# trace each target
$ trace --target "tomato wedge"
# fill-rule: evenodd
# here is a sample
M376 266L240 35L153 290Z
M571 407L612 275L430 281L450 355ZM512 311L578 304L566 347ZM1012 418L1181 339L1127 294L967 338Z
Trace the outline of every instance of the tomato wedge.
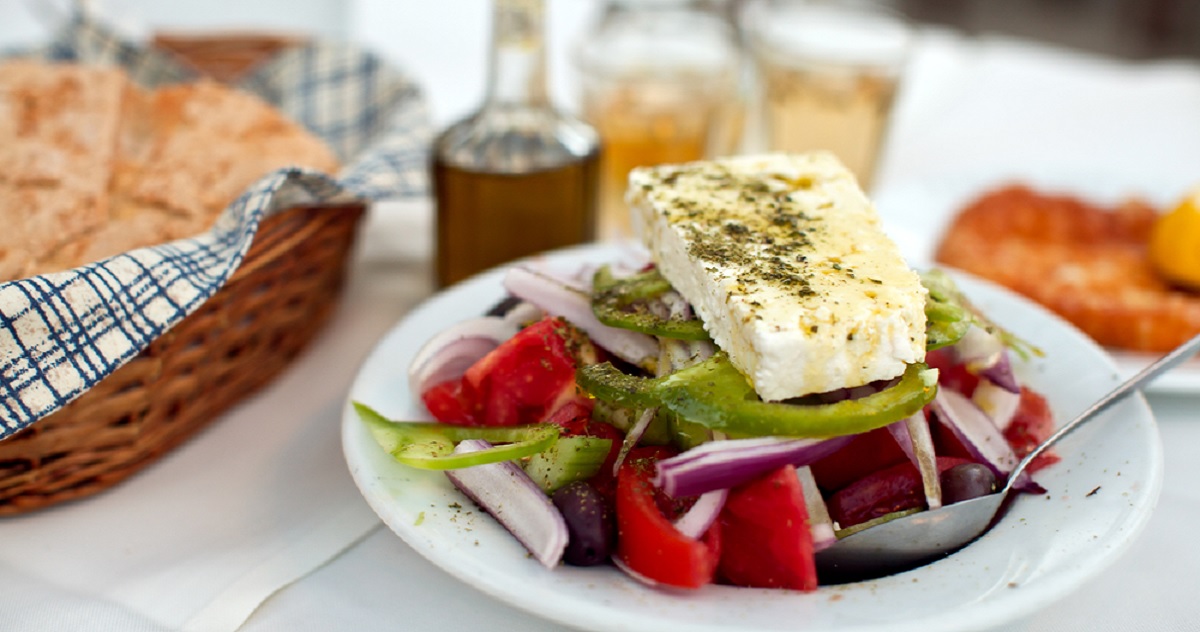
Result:
M712 583L720 556L721 541L719 524L715 523L701 539L687 537L677 530L660 508L656 498L656 490L652 483L656 461L673 455L673 450L661 447L632 449L618 472L616 507L618 531L617 558L632 570L649 579L664 585L693 589Z
M474 393L470 391L462 378L445 381L435 385L421 394L422 401L433 417L440 422L455 425L476 426L481 424L483 412Z
M1039 394L1025 387L1022 387L1017 411L1013 419L1004 431L1004 436L1018 457L1023 457L1054 432L1054 419L1047 400ZM1028 471L1034 472L1059 461L1060 457L1051 450L1049 450L1036 457L1030 465Z
M723 581L739 586L814 591L818 586L811 531L802 489L795 468L787 465L755 480L732 489L720 516L722 548L719 564L719 574Z
M561 319L548 317L526 327L473 364L461 378L438 384L422 394L422 400L435 419L444 423L466 425L506 426L546 422L563 408L572 407L562 415L569 416L578 408L590 409L591 403L575 386L575 372L578 364L596 361L596 351L586 337Z
M825 493L833 493L858 480L878 470L906 461L908 458L887 428L879 428L854 437L848 444L833 453L811 464L811 470L818 485Z
M485 416L483 421L484 425L511 425L543 421L553 405L560 403L564 396L573 394L575 389L574 378L576 363L566 340L571 334L570 327L561 319L545 318L526 327L475 363L464 374L464 381L479 393L484 403Z

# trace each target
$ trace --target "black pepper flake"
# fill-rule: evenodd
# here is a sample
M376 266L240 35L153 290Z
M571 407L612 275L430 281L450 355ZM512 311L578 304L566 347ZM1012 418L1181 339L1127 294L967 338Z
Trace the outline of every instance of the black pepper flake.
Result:
M738 237L750 234L750 229L744 224L733 222L725 224L724 231L729 235Z

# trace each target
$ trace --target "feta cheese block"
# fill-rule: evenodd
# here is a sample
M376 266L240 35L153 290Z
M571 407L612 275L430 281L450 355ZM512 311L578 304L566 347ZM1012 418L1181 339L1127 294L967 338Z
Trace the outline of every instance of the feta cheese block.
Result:
M909 268L895 244L883 233L879 217L853 176L830 152L773 154L635 169L630 175L627 196L636 230L661 272L692 305L715 342L750 381L762 400L776 401L899 377L908 364L925 359L925 290L917 273Z

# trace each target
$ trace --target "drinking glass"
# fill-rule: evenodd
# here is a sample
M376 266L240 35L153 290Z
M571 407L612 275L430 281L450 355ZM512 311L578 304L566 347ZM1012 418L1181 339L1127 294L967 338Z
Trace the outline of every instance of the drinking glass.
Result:
M605 4L601 18L576 51L576 64L581 76L583 117L598 130L602 143L599 228L598 237L607 241L629 237L632 228L624 198L629 171L634 167L691 161L731 153L740 141L742 115L739 46L731 22L707 4L680 0L611 0Z
M888 3L863 0L758 0L746 6L743 18L759 81L760 119L765 149L791 151L830 150L856 175L863 190L869 190L886 136L889 120L913 37L911 28Z

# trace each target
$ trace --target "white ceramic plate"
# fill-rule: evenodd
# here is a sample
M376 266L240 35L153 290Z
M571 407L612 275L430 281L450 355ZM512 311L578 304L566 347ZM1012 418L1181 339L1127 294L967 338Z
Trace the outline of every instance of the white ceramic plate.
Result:
M632 581L613 568L541 568L506 531L457 492L440 473L415 470L396 463L377 446L346 403L342 429L345 458L361 492L383 521L419 553L462 581L516 607L573 627L603 630L761 630L930 632L983 629L1022 617L1058 599L1112 563L1144 528L1160 491L1163 457L1157 428L1145 399L1136 395L1060 444L1063 461L1038 477L1048 495L1021 498L995 529L959 553L920 569L874 581L823 588L811 594L714 586L688 593L651 590ZM1046 359L1020 368L1024 378L1047 396L1060 420L1073 415L1117 383L1117 372L1108 356L1072 327L1025 300L981 282L964 280L964 290L995 319L1048 351ZM382 339L362 368L349 395L393 418L426 418L406 386L407 363L421 344L448 323L478 315L502 297L501 272L491 272L450 289L419 307ZM615 259L621 253L609 246L558 252L547 263L566 267Z
M1092 173L1024 174L1001 175L990 173L953 176L928 181L910 182L889 186L875 194L874 200L884 221L888 234L895 239L908 259L917 262L932 261L935 248L942 234L955 214L969 202L987 191L1008 183L1024 183L1044 191L1081 196L1098 203L1113 204L1134 197L1144 199L1161 208L1174 204L1188 189L1186 184L1160 182L1154 183L1126 181L1109 175ZM1146 390L1154 393L1200 394L1200 358L1185 363L1154 381ZM1121 376L1131 377L1159 357L1154 355L1109 349Z

